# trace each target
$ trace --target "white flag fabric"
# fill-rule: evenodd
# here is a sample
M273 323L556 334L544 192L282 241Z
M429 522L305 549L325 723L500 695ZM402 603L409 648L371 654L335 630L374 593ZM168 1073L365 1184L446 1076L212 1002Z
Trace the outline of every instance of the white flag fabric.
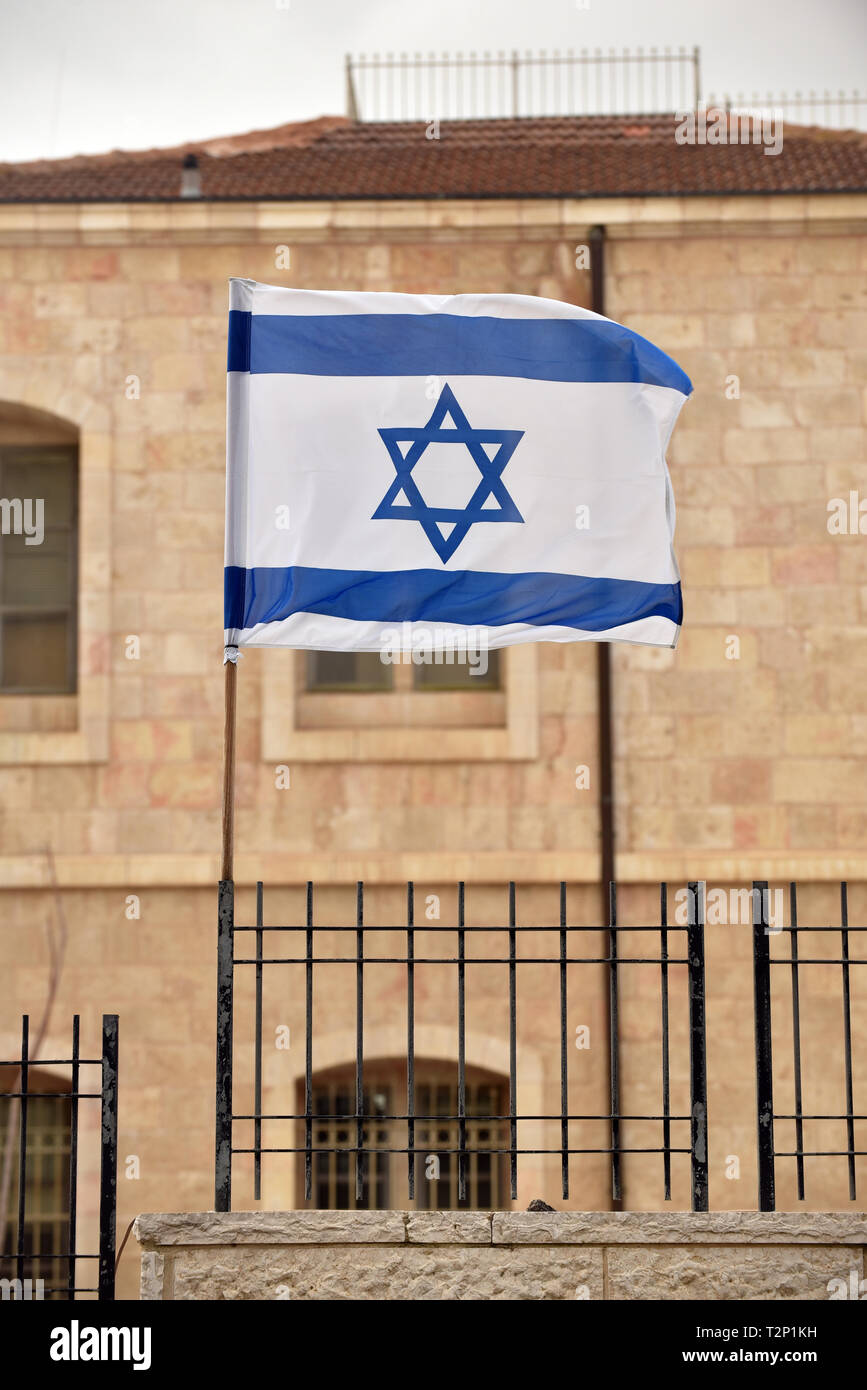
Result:
M632 330L575 305L515 294L437 296L295 290L235 278L230 284L224 641L229 645L273 645L332 650L382 650L386 631L434 630L446 644L482 630L491 649L527 641L603 640L675 646L682 618L681 590L673 546L675 510L664 450L692 384L674 360Z

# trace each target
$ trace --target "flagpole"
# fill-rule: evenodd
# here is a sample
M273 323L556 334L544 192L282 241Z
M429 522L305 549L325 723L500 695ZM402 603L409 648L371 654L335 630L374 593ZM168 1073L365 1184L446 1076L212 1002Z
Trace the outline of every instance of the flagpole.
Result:
M235 763L236 728L237 662L239 654L237 646L226 646L224 656L225 677L224 696L223 790L222 809L222 836L221 881L233 881L234 823Z

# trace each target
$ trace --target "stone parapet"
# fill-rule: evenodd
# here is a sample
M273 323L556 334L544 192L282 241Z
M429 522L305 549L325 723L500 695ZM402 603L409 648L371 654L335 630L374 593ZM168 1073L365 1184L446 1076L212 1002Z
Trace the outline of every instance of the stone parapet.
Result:
M134 1224L142 1255L141 1297L147 1300L298 1299L305 1300L574 1299L581 1300L820 1300L859 1288L864 1275L867 1217L864 1213L650 1212L300 1212L142 1214Z

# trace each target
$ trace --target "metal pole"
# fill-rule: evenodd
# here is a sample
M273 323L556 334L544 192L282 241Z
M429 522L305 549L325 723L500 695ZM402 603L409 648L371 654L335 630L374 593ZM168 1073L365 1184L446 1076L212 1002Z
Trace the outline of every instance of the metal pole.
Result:
M613 747L611 709L611 677L610 646L599 642L596 646L597 660L597 721L599 772L599 803L601 863L600 867L602 912L607 916L609 905L609 886L615 879L614 850L614 814ZM604 226L594 226L589 232L592 305L593 312L605 315L604 275L605 271L605 244L606 230Z
M705 999L704 912L702 883L689 883L689 907L687 931L687 947L689 990L690 1053L692 1206L693 1211L708 1211L707 1097Z
M234 883L224 879L219 885L218 914L217 1027L215 1164L215 1211L231 1211L232 1084L233 994L233 947Z
M19 1140L18 1205L16 1271L18 1280L23 1282L25 1263L25 1231L27 1180L27 1139L29 1084L29 1015L22 1015L22 1022L19 1115Z
M609 1079L611 1154L611 1198L612 1210L622 1210L622 1193L620 1135L620 1118L621 1106L619 1072L619 1024L617 921L616 884L612 881L609 886L609 930L608 934L609 956L608 1020L609 1028Z
M118 1073L118 1015L103 1015L102 1065L100 1200L100 1227L98 1293L99 1301L112 1301L115 1295L115 1253L116 1229L117 1161Z
M67 1274L67 1295L70 1301L74 1298L75 1288L77 1241L77 1203L80 1071L80 1017L77 1013L73 1017L72 1040L70 1117L69 1192L68 1237L67 1250L69 1255Z
M509 1083L510 1177L510 1194L513 1201L517 1199L518 1160L517 1155L518 1140L517 1121L517 1042L516 1019L516 888L514 880L509 882L509 1043L510 1065Z
M224 709L224 734L221 877L218 890L217 1044L215 1163L215 1210L228 1212L231 1208L232 1083L234 886L233 879L235 765L237 686L237 661L227 660L225 664ZM257 951L261 942L257 936Z
M233 879L234 819L235 762L236 724L237 667L236 660L225 659L224 711L224 761L222 816L222 839L221 880L229 881ZM237 648L227 647L227 653L233 650L237 658Z
M614 841L614 801L611 662L609 644L596 643L597 684L597 731L600 841L600 880L602 921L611 924L611 909L615 876ZM616 965L609 966L609 988L605 991L606 1029L609 1037L608 1086L609 1096L618 1093L620 1045L616 1016L612 1017L612 1002L616 1015ZM598 225L590 229L591 306L594 312L605 315L604 275L606 227ZM619 1153L612 1155L612 1210L621 1210L623 1206L623 1176ZM614 1116L619 1107L619 1102L611 1107L611 1147L615 1150L620 1126ZM616 936L609 930L607 941L616 951Z
M774 1131L770 963L766 916L768 899L768 882L753 882L753 908L755 1042L758 1178L758 1203L760 1211L774 1211L775 1203Z

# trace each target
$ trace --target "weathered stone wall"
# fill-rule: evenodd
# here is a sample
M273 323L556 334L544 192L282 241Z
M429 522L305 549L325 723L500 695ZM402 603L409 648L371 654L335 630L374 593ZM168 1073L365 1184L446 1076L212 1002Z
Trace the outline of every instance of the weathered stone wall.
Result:
M830 1298L838 1279L857 1289L863 1276L867 1220L862 1214L773 1215L744 1212L705 1215L609 1213L417 1213L396 1211L385 1213L254 1213L139 1216L135 1228L141 1249L142 1299L442 1300L817 1300Z

